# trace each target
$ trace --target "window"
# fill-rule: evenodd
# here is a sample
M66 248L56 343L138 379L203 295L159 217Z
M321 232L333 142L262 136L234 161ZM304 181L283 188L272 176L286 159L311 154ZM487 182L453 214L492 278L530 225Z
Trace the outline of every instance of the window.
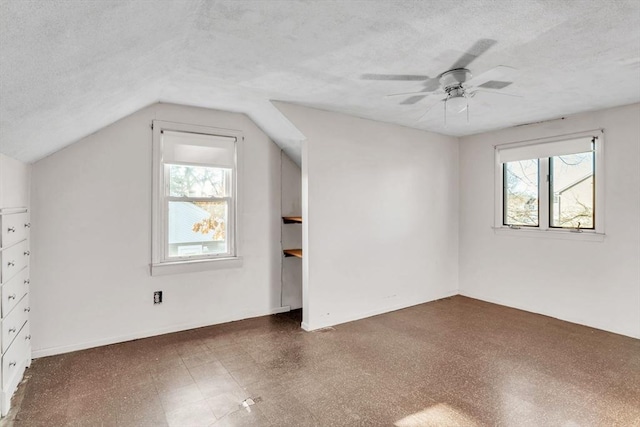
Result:
M238 144L241 139L239 132L198 126L154 121L153 126L154 175L153 248L152 273L153 267L237 258L237 172Z
M519 143L496 146L497 181L496 196L498 209L496 211L496 227L503 228L554 231L568 230L578 232L588 231L603 233L602 208L602 131L594 131L558 139Z
M509 162L503 164L504 187L504 197L503 224L511 226L539 226L539 208L539 159L530 159L526 160Z
M571 228L594 229L595 225L594 217L595 213L595 168L593 151L562 156L556 156L549 158L550 193L553 198L551 202L550 227L559 228Z

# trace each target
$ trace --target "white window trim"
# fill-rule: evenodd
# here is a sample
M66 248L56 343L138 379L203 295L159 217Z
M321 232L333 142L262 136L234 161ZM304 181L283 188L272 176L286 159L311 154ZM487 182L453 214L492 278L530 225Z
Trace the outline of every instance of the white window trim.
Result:
M150 266L151 276L186 273L225 268L236 268L242 266L241 229L242 229L240 221L242 209L243 143L244 139L242 131L158 120L153 120L152 125L152 258ZM235 204L232 210L231 222L234 226L233 241L229 243L232 249L230 255L204 258L200 257L187 259L169 259L165 258L166 223L165 201L163 184L165 180L165 173L162 152L162 134L164 130L182 132L195 133L236 138L236 165L233 180L233 197Z
M599 242L604 241L605 233L605 192L604 129L597 129L582 132L560 135L552 137L494 145L494 189L495 193L494 216L494 224L492 228L497 235L526 237L592 241ZM549 186L547 181L548 167L548 159L540 159L539 186L539 226L515 228L503 225L503 168L499 156L500 149L515 148L535 144L543 144L584 137L597 137L595 141L595 228L590 230L582 229L578 232L570 229L549 228Z

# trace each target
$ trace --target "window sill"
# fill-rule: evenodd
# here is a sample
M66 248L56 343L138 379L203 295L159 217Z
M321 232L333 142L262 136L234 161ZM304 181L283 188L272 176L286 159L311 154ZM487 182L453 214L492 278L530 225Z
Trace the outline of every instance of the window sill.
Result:
M574 240L594 242L603 242L605 238L605 234L592 231L584 230L580 232L576 232L568 230L538 229L534 229L526 228L514 229L506 227L492 227L496 235L507 236L516 236L534 238L541 238L567 240Z
M151 276L159 276L175 274L180 274L198 272L221 269L236 268L242 267L243 263L243 257L231 257L227 258L181 261L173 262L155 263L150 265Z

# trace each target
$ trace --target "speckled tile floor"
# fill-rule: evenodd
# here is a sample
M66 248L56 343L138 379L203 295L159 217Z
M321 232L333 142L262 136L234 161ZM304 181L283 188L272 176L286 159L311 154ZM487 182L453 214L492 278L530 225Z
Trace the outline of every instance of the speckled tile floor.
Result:
M310 333L299 330L300 312L257 318L35 360L13 401L14 407L2 424L24 426L388 426L406 427L421 426L640 426L640 341L529 313L458 296ZM256 402L247 409L240 404L249 397Z

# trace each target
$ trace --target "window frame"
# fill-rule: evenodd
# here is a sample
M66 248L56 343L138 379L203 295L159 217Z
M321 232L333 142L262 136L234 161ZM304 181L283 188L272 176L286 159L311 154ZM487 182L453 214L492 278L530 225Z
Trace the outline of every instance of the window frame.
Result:
M494 183L495 191L495 207L493 228L497 234L524 235L530 237L550 237L571 239L575 238L587 240L602 241L605 234L604 225L605 202L604 185L604 129L596 129L587 131L531 140L494 145L495 173ZM552 207L550 173L550 157L539 157L538 188L538 226L511 226L504 223L505 208L504 185L505 163L500 162L500 150L542 144L566 141L573 139L595 137L593 163L594 186L593 190L594 204L594 228L571 228L551 226Z
M151 276L242 266L242 260L239 243L240 239L239 214L241 207L240 197L241 191L242 148L244 139L242 131L158 120L152 120L152 251ZM211 167L220 167L220 165L205 163L179 162L173 161L165 163L163 156L163 144L162 137L164 131L169 131L235 138L234 168L231 173L231 196L206 198L200 197L174 197L169 194L168 165L181 165ZM221 254L186 256L168 256L168 219L169 201L214 201L223 200L232 200L228 205L228 223L226 231L228 238L228 252Z

